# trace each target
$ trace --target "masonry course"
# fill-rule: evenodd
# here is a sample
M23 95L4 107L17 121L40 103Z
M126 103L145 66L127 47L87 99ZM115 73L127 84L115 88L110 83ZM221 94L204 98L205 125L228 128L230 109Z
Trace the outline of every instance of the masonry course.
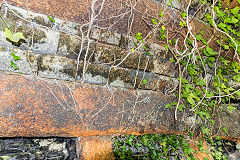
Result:
M121 128L114 128L110 129L110 123L104 117L109 114L118 114L113 112L108 113L109 109L104 112L92 112L91 110L95 107L109 108L107 100L103 97L98 97L90 94L95 93L95 85L106 85L99 88L105 90L107 94L111 98L110 91L108 94L108 89L118 90L121 94L122 90L126 95L112 95L123 97L122 101L114 101L114 103L121 103L127 101L134 101L137 97L133 96L135 91L129 89L133 88L138 89L143 89L144 94L160 96L154 100L146 98L146 104L139 106L140 108L135 110L134 103L129 106L132 110L133 119L138 117L145 118L139 111L147 112L140 109L150 103L154 106L151 111L151 118L156 117L157 119L160 107L165 111L161 113L164 122L157 121L153 123L152 120L142 120L137 123L131 121L127 118L131 125L136 123L136 126L131 126L127 133L151 133L161 130L165 132L181 132L184 130L180 126L188 125L192 123L190 119L183 117L181 123L177 125L169 125L175 123L172 118L173 113L166 114L168 111L164 109L164 106L171 101L173 96L170 91L177 87L177 79L178 71L175 65L170 62L172 55L166 52L164 47L156 43L146 42L152 56L146 56L142 50L129 54L131 48L136 41L132 38L127 38L125 34L121 34L112 30L102 29L94 27L90 35L90 45L89 52L92 55L87 57L89 63L85 75L82 77L84 53L84 48L80 57L80 64L77 71L76 65L81 43L82 43L81 34L79 31L80 24L55 18L56 22L52 23L46 15L29 11L7 4L2 4L1 11L12 30L23 32L27 40L16 45L12 44L2 37L1 40L1 49L0 54L2 58L0 61L2 73L2 77L8 77L11 79L21 79L22 82L18 84L27 83L33 84L32 88L34 95L23 94L27 96L39 97L35 87L42 84L50 86L49 82L40 78L54 79L59 80L59 84L63 80L73 85L77 85L81 88L82 82L92 84L87 86L94 89L80 89L84 92L89 92L88 96L94 96L97 101L93 108L91 106L89 111L81 111L86 119L90 121L89 116L95 116L95 114L99 116L89 127L92 129L92 134L89 130L89 135L102 134L112 134ZM12 58L8 53L12 52L21 57L22 61L15 61L19 67L18 71L13 70L10 66L10 62ZM53 133L56 134L70 136L79 136L83 135L81 132L69 133L66 128ZM62 108L65 105L69 106L61 97L59 92L59 97L50 99L54 102L49 102L49 107L57 101ZM51 120L57 123L58 119L61 121L64 115L69 113L59 112L59 115ZM236 127L229 132L236 138L240 129ZM64 82L57 88L65 95ZM145 126L155 126L154 128L142 129L139 130L139 124ZM127 55L129 56L125 61L116 67L113 66L117 64ZM36 130L37 135L51 135L52 133L46 133ZM8 74L12 72L22 72L23 75ZM1 25L0 30L3 36L5 27ZM148 84L142 84L143 79L147 80ZM49 101L46 97L42 97L44 102ZM120 124L114 121L115 126L119 126ZM26 78L25 74L30 76L30 79ZM79 123L77 119L73 124ZM25 137L32 134L26 133ZM137 114L136 110L138 111L140 115L133 115ZM25 19L18 18L18 15ZM34 79L40 82L39 85ZM65 102L58 102L59 99ZM43 93L48 91L43 89ZM24 101L24 97L19 96ZM58 112L57 107L54 112ZM92 113L88 116L87 112ZM10 85L14 83L9 81ZM86 43L84 40L84 47ZM112 118L117 119L120 117Z

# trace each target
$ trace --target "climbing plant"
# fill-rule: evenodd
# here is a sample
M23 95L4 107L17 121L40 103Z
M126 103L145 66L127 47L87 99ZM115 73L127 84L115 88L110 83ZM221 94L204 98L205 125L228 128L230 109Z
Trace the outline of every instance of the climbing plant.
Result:
M218 37L218 39L214 38L205 39L205 31L201 30L198 34L192 31L189 14L190 1L185 11L180 12L181 20L179 24L187 33L182 42L183 45L179 45L179 39L171 39L168 35L168 29L164 23L163 17L164 15L161 10L158 17L152 19L152 23L161 42L164 46L167 52L171 53L174 58L170 61L179 66L179 77L178 75L179 85L178 90L175 91L176 101L166 105L166 109L175 110L175 119L177 122L177 113L186 109L192 112L196 115L196 120L200 125L201 137L209 144L210 152L207 152L213 158L218 160L227 159L223 154L222 143L221 139L218 137L214 139L211 137L212 133L212 129L215 124L215 120L219 115L220 112L232 112L236 107L231 103L239 100L240 94L240 89L237 88L237 83L240 83L240 38L240 0L237 5L233 8L228 1L218 0L208 1L201 1L202 5L211 4L211 13L204 15L210 26L214 28L214 32ZM133 159L133 155L129 148L133 144L138 151L139 146L145 146L148 150L147 154L139 156L140 158L155 159L169 159L168 155L174 147L174 152L181 147L188 159L193 159L191 147L183 142L183 137L160 135L148 135L136 137L125 135L125 141L115 141L115 155L121 159ZM144 43L143 35L139 32L136 36L137 42L134 44L139 47L139 43ZM142 46L147 57L151 55L144 44ZM203 148L202 143L200 139L198 147L201 152L206 152ZM228 134L227 128L220 128L227 136ZM133 47L132 52L136 51ZM176 159L182 159L177 156ZM151 35L147 38L151 39ZM191 136L195 135L191 132ZM146 84L146 81L141 82ZM193 126L192 130L196 129ZM164 147L169 146L168 149Z

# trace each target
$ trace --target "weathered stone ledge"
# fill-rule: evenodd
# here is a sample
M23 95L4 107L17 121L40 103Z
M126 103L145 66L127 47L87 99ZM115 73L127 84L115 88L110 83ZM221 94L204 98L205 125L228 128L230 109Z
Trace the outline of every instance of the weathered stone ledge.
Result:
M1 73L0 76L0 124L1 128L0 133L1 137L8 136L6 137L23 136L25 137L38 136L44 137L49 136L60 136L73 137L97 135L107 135L116 134L117 132L139 134L163 132L181 132L183 128L176 129L176 126L169 110L165 109L165 104L169 102L170 98L160 93L148 91L127 90L118 88L97 86L84 84L69 83L51 80L45 80L35 76L17 75L12 75Z
M88 136L99 135L111 135L119 133L136 134L159 133L173 133L177 134L182 133L189 127L194 124L198 124L192 116L186 112L178 112L179 123L174 123L173 112L165 108L165 105L172 101L172 97L158 92L138 90L130 90L105 86L101 86L64 82L53 80L42 79L36 76L24 75L13 75L4 73L0 73L0 124L1 128L0 133L0 137L32 137L30 136L39 137L55 136L70 137ZM231 114L227 113L221 114L225 120L220 122L216 118L216 132L219 126L227 128L230 137L234 138L238 138L240 133L239 122L239 110ZM220 131L216 135L224 136L224 132Z

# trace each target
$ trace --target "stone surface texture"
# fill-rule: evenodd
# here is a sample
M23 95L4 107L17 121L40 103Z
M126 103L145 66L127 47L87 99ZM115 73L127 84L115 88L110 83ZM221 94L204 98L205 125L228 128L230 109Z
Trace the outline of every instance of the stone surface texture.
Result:
M44 0L40 2L34 0L23 2L13 0L6 3L1 2L1 13L11 30L23 33L27 40L16 43L11 43L3 37L6 26L1 19L0 32L1 36L0 43L0 55L1 85L0 96L2 125L1 136L64 136L105 135L113 134L117 131L140 134L161 132L172 133L181 133L188 125L197 124L190 113L179 113L180 120L177 124L173 118L173 112L165 109L165 105L174 100L172 91L178 87L178 73L177 66L171 62L172 55L163 46L154 40L145 42L146 49L151 55L146 55L144 50L140 48L132 53L132 49L137 41L134 37L128 36L129 32L142 31L143 35L151 30L145 22L139 17L146 9L151 8L147 14L157 14L154 9L159 10L162 6L151 0L136 3L136 7L140 12L136 12L132 30L129 30L129 16L127 6L132 5L110 0L104 3L101 10L90 29L85 24L91 12L91 1L77 3L73 1L54 1L48 2ZM237 138L240 132L239 123L239 111L232 114L225 114L226 123L222 124L228 128L231 136ZM196 32L205 26L194 18L192 24ZM179 20L177 16L179 11L170 8L166 12L175 16L175 20ZM15 61L10 53L20 56L21 60ZM13 69L12 62L16 64L19 69ZM48 15L54 17L55 23L49 19ZM113 18L113 23L103 19ZM234 123L234 127L230 127L229 123ZM224 134L218 131L219 136ZM216 123L218 128L221 123ZM7 125L13 128L7 129ZM29 130L24 129L28 125ZM118 17L121 12L123 16ZM143 80L148 82L143 84Z
M153 38L144 42L145 48L136 46L141 45L133 35L141 31L144 37L152 30L152 17L156 17L161 9L167 7L159 3L167 4L171 1L147 0L134 2L115 0L107 0L102 3L97 2L94 6L90 0L79 1L73 0L30 0L26 1L10 0L0 0L0 12L7 24L0 18L0 133L0 137L81 137L79 141L68 139L56 142L60 139L41 139L37 141L20 139L0 141L0 145L7 147L0 152L3 159L27 159L64 159L88 159L113 159L110 139L105 135L124 134L134 134L163 133L185 134L187 128L201 123L201 119L197 119L188 111L178 113L179 122L174 122L174 111L165 108L166 104L170 103L176 99L172 91L178 87L178 69L176 64L170 62L174 57L165 48L162 43ZM224 120L220 122L217 120L213 130L215 135L233 139L240 139L240 109L232 113L224 113L220 115ZM181 36L173 31L177 29L184 33L178 24L181 20L178 10L186 5L185 0L180 3L176 0L172 2L174 7L166 9L166 18L174 19L167 24L172 29L169 34L181 39ZM198 1L192 1L190 9L190 15L196 14L197 18L204 21L204 15L211 6L207 6L203 11ZM12 43L4 37L4 32L7 27L14 32L22 32L26 39L16 43ZM191 23L194 34L207 27L204 23L194 18ZM36 154L27 148L33 144L39 147ZM212 29L207 29L205 38L210 38L213 33ZM227 137L218 127L225 127L229 133ZM22 59L15 61L11 54L18 56ZM18 157L21 152L26 152L24 158ZM54 17L55 22L51 21L48 16ZM237 151L230 156L239 156ZM89 18L96 16L94 20L90 22ZM92 12L91 7L98 8ZM19 67L14 69L13 63ZM99 137L85 137L87 136L101 136ZM42 153L41 146L45 149ZM200 8L197 13L196 8Z

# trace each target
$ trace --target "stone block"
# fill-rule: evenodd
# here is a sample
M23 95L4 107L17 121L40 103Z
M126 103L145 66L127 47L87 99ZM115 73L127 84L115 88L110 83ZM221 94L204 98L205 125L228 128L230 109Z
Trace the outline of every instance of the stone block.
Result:
M79 158L86 160L114 160L115 158L112 148L112 141L109 137L105 136L94 136L92 137L81 137L81 140L80 140L78 145L81 146L78 148L82 148L78 151L81 153L81 157Z
M82 42L82 40L74 35L66 34L61 33L60 36L58 47L57 54L58 55L64 56L71 59L77 59L78 57L78 55L81 54L79 60L84 60L87 50L87 42L85 41ZM90 40L90 44L88 50L87 61L90 62L92 61L93 54L95 50L95 46L94 41ZM85 43L83 45L82 52L80 53L81 45L81 43Z
M34 65L35 61L34 59L34 55L31 52L19 50L19 49L13 49L4 48L0 47L0 70L5 71L21 73L28 74L32 74L36 73L36 65ZM21 60L14 61L13 56L9 54L13 53L21 58ZM15 70L13 69L15 68L11 67L11 61L16 64L19 69ZM30 60L31 58L31 62Z
M110 67L106 65L96 64L88 64L86 72L84 76L85 77L82 77L83 67L83 63L80 63L79 67L77 80L81 80L82 79L85 83L96 84L100 84L104 85L108 83L111 86L119 87L124 88L130 88L159 91L166 94L171 90L175 89L177 86L178 82L176 79L152 73L145 72L141 71L138 72L135 70L123 68L110 68ZM147 79L147 83L143 85L143 79Z
M149 72L155 73L167 76L174 77L178 76L177 73L178 73L177 69L175 65L171 63L170 58L172 58L171 54L165 52L161 46L156 44L152 44L151 46L150 44L151 52L152 56L148 56L143 53L141 54L137 52L132 53L121 63L120 67L126 68L133 69L137 70L139 67L139 70ZM129 53L125 50L118 47L113 46L99 43L96 44L96 49L94 59L94 63L98 63L99 64L103 63L111 65L116 65L122 61L128 54ZM146 66L147 63L147 68Z
M63 80L73 81L75 76L76 65L75 60L74 60L59 56L47 55L40 55L37 57L38 69L38 74L40 77L53 78Z
M48 29L46 28L52 29L56 31L62 32L70 34L73 34L78 35L79 25L80 24L72 22L59 19L60 18L53 17L55 21L54 23L49 20L48 15L38 13L30 11L25 10L21 8L15 7L17 6L3 4L1 12L4 13L6 13L6 17L10 20L14 22L16 22L30 25L30 24L34 26L34 27L38 27Z
M77 59L77 57L79 53L81 45L81 39L79 39L67 34L60 34L60 37L58 47L57 54L60 55L68 57L66 58Z
M141 71L132 70L119 68L112 68L110 73L109 78L110 85L118 87L131 88L139 89L150 90L159 91L165 94L174 89L177 87L177 80L175 79L171 79L168 77L152 73L145 72ZM148 82L145 84L143 84L143 81L144 79Z
M121 41L121 34L119 34L115 32L109 30L96 28L93 28L91 32L90 38L91 38L100 42L101 42L117 46L119 46Z
M27 49L32 49L32 51L36 53L53 54L53 55L57 53L57 51L59 40L59 32L54 31L52 30L48 30L41 28L33 28L30 26L24 25L20 23L20 24L17 25L17 30L18 32L22 32L27 39L27 45L26 43L22 43L20 47L20 48ZM31 45L32 43L33 41L33 45Z

